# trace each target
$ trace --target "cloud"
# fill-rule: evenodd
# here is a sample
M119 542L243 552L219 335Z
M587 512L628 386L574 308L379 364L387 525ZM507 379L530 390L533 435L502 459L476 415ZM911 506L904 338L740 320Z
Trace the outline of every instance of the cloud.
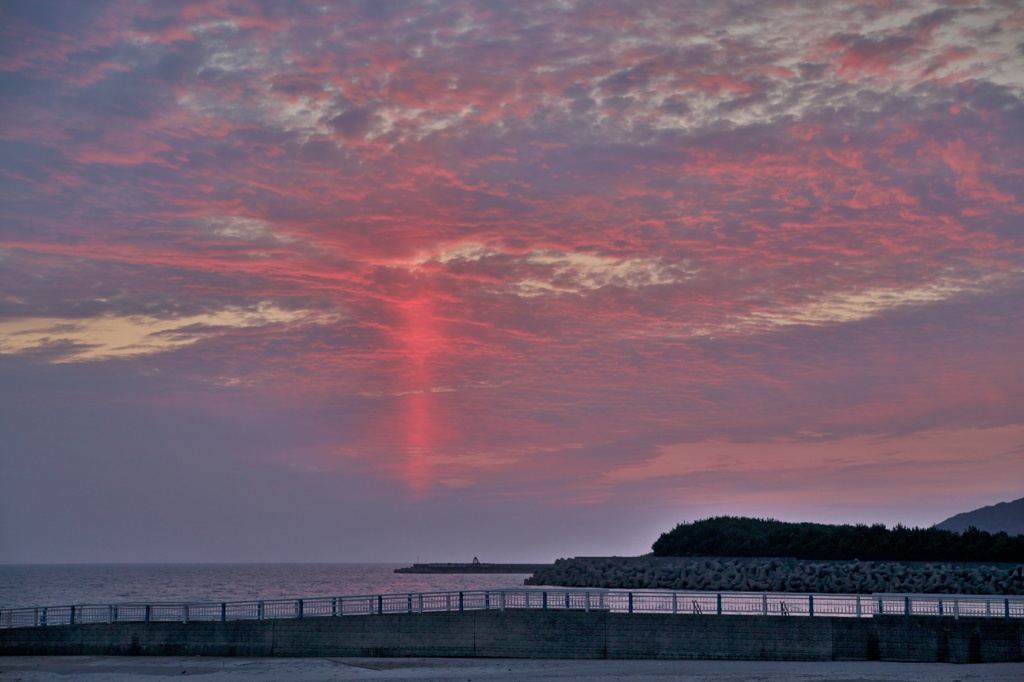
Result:
M756 443L706 441L659 447L657 456L639 465L628 466L605 475L602 482L610 491L625 485L640 485L668 497L685 495L692 503L720 504L723 499L739 504L750 504L746 497L778 506L789 495L813 496L817 504L828 503L833 497L855 488L863 504L882 504L893 496L927 503L935 488L951 478L958 479L966 496L979 493L1004 477L1009 490L1020 484L1016 472L1024 456L1024 430L1018 425L988 429L969 429L925 431L899 438L875 437L832 438L814 433L799 439L787 439Z
M822 504L832 475L864 477L853 453L859 443L869 464L887 441L908 447L915 434L980 434L1021 424L1022 176L1024 165L1024 57L1014 31L1024 16L1007 3L686 2L652 6L600 1L535 3L145 4L111 1L74 9L17 2L4 7L0 59L0 356L30 375L102 378L102 367L139 375L133 399L147 407L154 435L167 404L143 399L173 376L175 399L219 407L230 424L263 400L280 400L304 415L300 434L272 410L261 413L266 434L280 433L275 463L300 471L349 472L411 499L541 499L571 488L573 504L624 504L683 481L711 504L715 491L773 505L786 503L746 468L687 468L686 443L759 452L787 464L773 481L790 492L792 506ZM792 463L778 443L807 447L803 432L823 433L848 463ZM73 420L56 380L38 391L39 419ZM947 499L958 499L952 459L939 458ZM910 465L885 468L894 481L912 482L920 471ZM974 491L1002 489L994 478L979 472ZM628 478L654 461L671 474ZM804 494L785 486L803 476L812 487Z
M0 321L0 353L28 353L52 355L59 362L106 359L164 352L186 346L221 333L226 329L252 329L274 325L291 325L323 322L322 318L305 311L285 311L268 301L248 308L233 307L206 314L170 318L142 315L122 316L106 315L72 319L34 318L17 318Z

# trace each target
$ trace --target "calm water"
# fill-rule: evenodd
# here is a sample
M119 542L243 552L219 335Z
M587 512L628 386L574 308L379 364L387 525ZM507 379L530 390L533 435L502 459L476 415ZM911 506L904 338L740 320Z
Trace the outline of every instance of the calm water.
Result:
M403 564L151 564L91 565L0 565L0 608L81 604L101 604L130 602L237 601L242 600L483 589L490 588L522 588L526 574L502 574L480 575L450 574L436 575L396 574L392 571Z

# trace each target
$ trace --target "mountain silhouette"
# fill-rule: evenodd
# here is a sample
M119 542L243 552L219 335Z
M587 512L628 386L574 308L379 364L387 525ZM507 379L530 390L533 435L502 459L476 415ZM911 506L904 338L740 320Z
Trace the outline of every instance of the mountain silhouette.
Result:
M1004 502L955 515L935 525L936 528L958 532L962 532L971 526L990 533L1005 532L1010 535L1017 535L1024 534L1024 497L1010 502Z

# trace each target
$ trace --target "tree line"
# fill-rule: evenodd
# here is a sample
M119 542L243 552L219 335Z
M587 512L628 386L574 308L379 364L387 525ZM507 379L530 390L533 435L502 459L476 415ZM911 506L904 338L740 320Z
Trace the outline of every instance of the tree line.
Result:
M815 523L798 523L743 517L719 516L689 523L682 523L659 537L652 547L655 557L713 556L730 557L788 557L813 560L850 560L984 562L1024 563L1024 535L1010 536L1004 532L990 533L971 527L962 533L934 528L909 528L900 524L889 530L884 524L835 525Z

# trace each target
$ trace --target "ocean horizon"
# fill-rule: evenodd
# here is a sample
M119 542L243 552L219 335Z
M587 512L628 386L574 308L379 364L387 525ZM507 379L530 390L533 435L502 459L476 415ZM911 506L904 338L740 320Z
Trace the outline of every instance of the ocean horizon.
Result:
M439 591L524 588L523 581L531 574L396 574L393 569L410 565L406 563L133 563L125 564L0 564L0 608L144 602L214 602Z

